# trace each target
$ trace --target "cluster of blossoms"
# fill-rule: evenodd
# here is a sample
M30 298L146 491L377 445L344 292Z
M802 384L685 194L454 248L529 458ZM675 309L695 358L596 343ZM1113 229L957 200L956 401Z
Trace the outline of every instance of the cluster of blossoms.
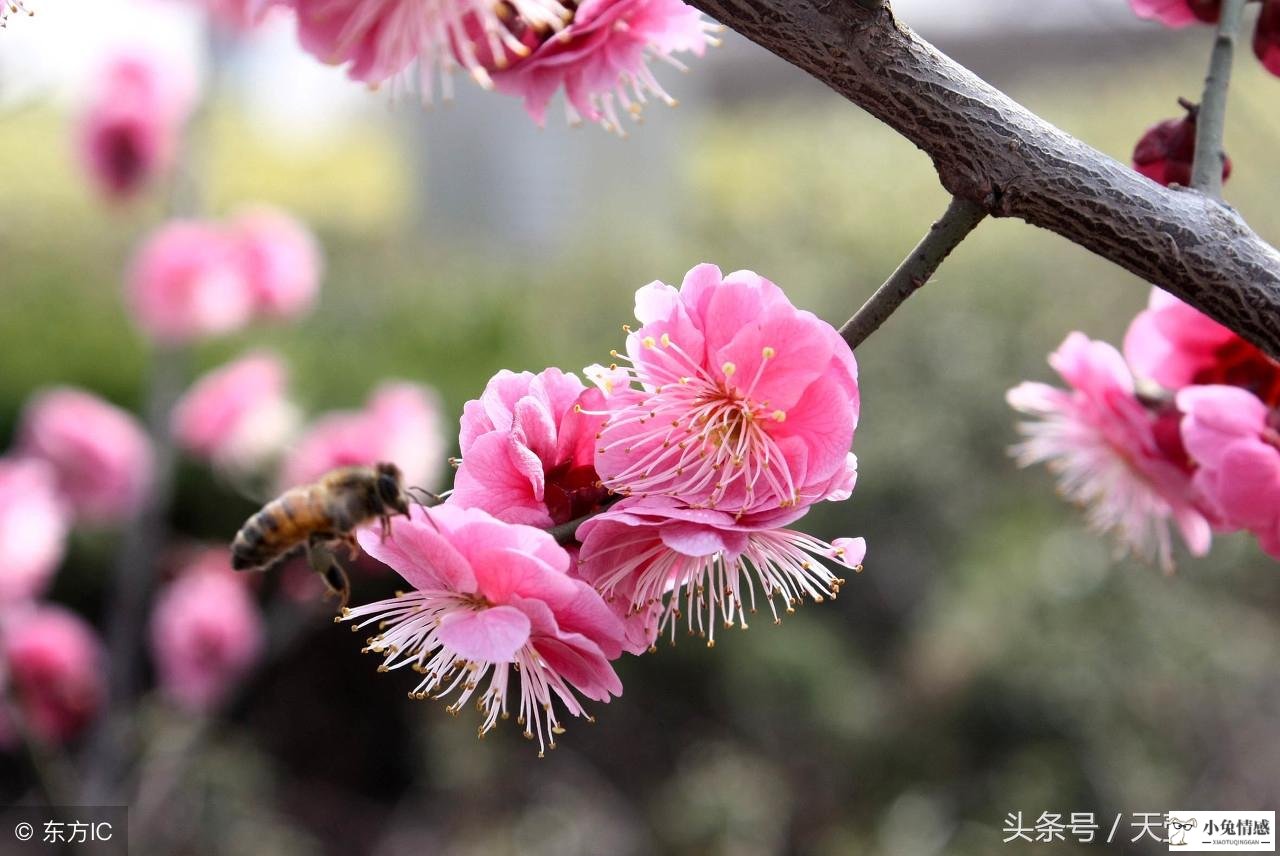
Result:
M1021 464L1046 463L1058 474L1062 494L1087 509L1088 520L1095 530L1115 532L1120 553L1131 552L1172 572L1172 528L1176 528L1192 555L1206 555L1214 532L1249 531L1269 555L1280 556L1280 365L1246 340L1160 289L1153 289L1147 309L1134 318L1125 337L1122 353L1110 345L1073 332L1049 359L1069 389L1027 382L1009 391L1007 399L1016 410L1035 418L1020 425L1027 439L1014 449ZM1197 106L1181 100L1186 116L1160 123L1147 131L1134 151L1133 168L1162 185L1189 184L1195 155ZM1216 21L1221 13L1219 0L1130 0L1135 12L1173 26ZM1280 74L1280 2L1265 0L1254 45L1269 70ZM1231 175L1231 160L1223 159L1223 181Z
M538 374L501 372L464 408L459 441L462 455L453 490L444 504L397 521L386 539L373 529L359 534L363 549L401 574L414 588L393 598L344 611L355 627L378 626L366 649L384 655L383 670L409 667L421 677L411 696L452 698L451 712L474 698L482 714L481 735L508 715L513 676L519 681L518 722L541 749L554 748L564 715L585 716L580 698L606 701L622 691L610 660L651 650L658 637L681 626L713 645L716 625L742 626L763 600L776 621L804 600L834 598L843 582L828 565L860 570L865 548L862 538L826 542L790 528L817 502L848 498L856 477L856 460L849 451L860 409L855 360L833 327L794 306L774 283L745 270L725 276L713 265L692 269L679 289L656 282L636 292L637 329L630 330L620 364L585 369L595 387L553 367Z
M1220 19L1222 8L1222 0L1130 0L1131 7L1137 15L1149 19L1156 20L1169 27L1179 28L1196 24L1214 24ZM1270 73L1280 76L1280 0L1261 0L1259 16L1255 28L1252 44L1255 55Z
M591 121L622 134L622 114L638 116L646 102L654 98L673 106L675 102L652 71L654 61L685 70L677 54L701 55L713 43L716 28L681 0L353 0L205 0L216 19L249 27L275 8L294 13L300 45L323 62L345 66L349 77L369 84L416 85L428 101L438 85L450 96L452 71L461 66L479 85L521 98L529 115L541 126L551 97L562 90L568 122Z
M1064 390L1037 383L1025 383L1008 392L1011 406L1037 418L1022 425L1028 439L1016 449L1022 463L1048 462L1058 473L1065 496L1089 507L1089 520L1098 530L1114 530L1122 548L1172 569L1170 523L1174 523L1192 554L1205 555L1213 532L1250 531L1269 555L1280 556L1280 365L1236 334L1157 288L1147 309L1134 319L1125 338L1123 355L1112 346L1073 332L1049 361L1071 388Z

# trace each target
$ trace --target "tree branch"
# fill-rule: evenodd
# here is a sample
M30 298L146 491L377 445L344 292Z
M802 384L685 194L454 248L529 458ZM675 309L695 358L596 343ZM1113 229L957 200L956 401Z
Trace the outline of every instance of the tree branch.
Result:
M692 5L806 71L896 130L931 156L945 189L981 206L992 215L1017 217L1058 234L1171 292L1280 359L1280 253L1256 235L1232 209L1200 193L1164 188L1044 121L945 56L895 20L889 8L871 9L853 0L690 0Z
M840 333L852 349L857 347L886 320L909 297L930 279L944 259L959 245L986 216L986 210L975 202L959 197L953 197L942 217L936 221L911 253L882 285L842 327Z
M1196 145L1191 178L1193 187L1214 198L1222 198L1222 172L1226 157L1223 145L1227 100L1236 43L1246 0L1224 0L1197 118Z

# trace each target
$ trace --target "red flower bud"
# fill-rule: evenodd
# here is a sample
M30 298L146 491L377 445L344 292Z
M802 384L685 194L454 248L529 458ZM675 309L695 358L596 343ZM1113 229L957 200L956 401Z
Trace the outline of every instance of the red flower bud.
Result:
M1266 0L1259 17L1253 41L1253 49L1255 54L1269 72L1280 77L1280 0Z
M1165 186L1175 184L1191 186L1191 172L1195 151L1196 123L1196 106L1181 102L1188 112L1183 118L1165 120L1149 128L1138 141L1133 153L1133 167L1140 173ZM1224 158L1223 181L1230 176L1232 166L1229 158Z

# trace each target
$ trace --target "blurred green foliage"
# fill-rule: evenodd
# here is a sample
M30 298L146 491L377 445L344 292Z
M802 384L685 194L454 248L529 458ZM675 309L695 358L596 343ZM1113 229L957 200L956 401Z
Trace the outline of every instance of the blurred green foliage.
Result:
M1054 494L1048 473L1016 471L1005 450L1016 439L1003 391L1025 378L1050 379L1044 357L1073 328L1116 343L1148 292L1136 279L1054 236L1013 221L985 222L928 286L860 350L864 416L855 442L862 478L851 502L814 512L806 523L824 534L866 535L868 565L834 603L806 607L779 629L762 620L709 651L692 641L620 665L627 693L587 726L577 723L542 762L508 730L479 744L466 713L455 722L437 705L405 701L400 676L378 676L348 634L322 626L242 710L193 772L183 809L191 852L247 852L269 841L271 852L626 853L997 854L1005 813L1163 811L1174 805L1237 810L1280 803L1280 690L1273 659L1280 642L1280 576L1245 537L1223 537L1207 560L1183 559L1178 576L1120 560ZM531 265L502 251L468 256L413 234L404 143L386 127L365 127L318 153L278 152L252 142L232 115L214 121L212 205L221 211L247 198L284 203L316 225L330 266L319 309L295 329L261 329L199 350L199 364L208 368L249 344L274 346L290 357L300 398L312 409L357 405L377 380L396 375L436 385L452 419L495 370L606 362L637 287L655 278L675 283L697 261L754 269L777 280L799 304L839 324L905 255L946 201L926 159L903 141L832 96L744 103L699 117L675 177L689 203L636 230L586 222L573 251ZM153 210L102 216L73 181L56 117L34 110L0 120L0 434L8 434L29 391L50 383L77 383L136 407L145 355L119 304L121 267ZM1198 88L1199 65L1178 56L1132 68L1087 65L1028 74L1009 86L1012 95L1070 132L1123 159L1144 125L1175 113L1174 96ZM1239 72L1228 146L1237 166L1227 194L1262 234L1280 241L1277 83L1247 64ZM174 525L187 537L227 538L250 505L193 465L184 467ZM110 536L80 537L57 594L92 608ZM1092 847L1055 844L1052 853L1092 852ZM1126 841L1111 852L1157 852ZM660 112L639 133L662 133Z

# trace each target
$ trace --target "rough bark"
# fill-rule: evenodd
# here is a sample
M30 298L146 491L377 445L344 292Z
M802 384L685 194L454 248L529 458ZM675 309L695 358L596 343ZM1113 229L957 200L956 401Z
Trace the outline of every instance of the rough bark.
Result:
M931 156L943 186L953 194L979 203L993 216L1016 217L1054 232L1164 288L1280 359L1280 253L1254 233L1233 209L1193 190L1164 188L1034 115L941 53L895 19L887 4L850 0L688 0L696 8L804 70L890 126Z

